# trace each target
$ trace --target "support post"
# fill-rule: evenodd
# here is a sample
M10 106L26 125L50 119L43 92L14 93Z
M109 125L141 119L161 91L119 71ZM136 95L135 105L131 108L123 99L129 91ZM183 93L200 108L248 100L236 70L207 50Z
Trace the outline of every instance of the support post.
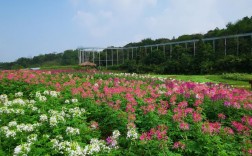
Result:
M99 53L99 67L100 65L100 51Z
M170 59L172 56L172 44L170 44Z
M80 58L81 60L80 54L80 50L79 48L78 53L79 64L81 64L80 61L81 61Z
M239 37L237 37L237 52L236 53L238 57L239 54Z
M116 50L117 52L117 66L118 64L118 49Z
M164 55L165 57L165 45L163 45L163 49Z
M106 69L107 67L107 48L106 50Z
M124 49L122 49L123 51L123 64L124 62Z
M225 57L226 55L226 49L227 51L226 47L226 43L227 45L226 41L226 37L225 40L225 44L224 42L225 46Z
M115 50L111 49L112 51L112 67L113 65L113 51Z
M213 51L215 54L215 40L213 40Z
M252 54L252 34L251 36L251 56Z
M127 49L127 54L128 52L127 58L129 61L129 49Z
M94 52L95 52L93 48L93 53L92 51L93 55L93 64L94 62L95 57Z
M133 53L134 49L132 47L132 61L133 59Z
M196 54L196 50L195 41L194 44L194 57Z
M85 49L83 52L82 50L82 64L84 61L85 53Z

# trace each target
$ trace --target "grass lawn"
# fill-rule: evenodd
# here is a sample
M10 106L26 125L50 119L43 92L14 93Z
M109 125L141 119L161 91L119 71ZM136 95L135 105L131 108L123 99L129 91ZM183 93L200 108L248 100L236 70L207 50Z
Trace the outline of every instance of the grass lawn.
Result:
M246 81L232 80L223 78L221 75L153 75L156 77L162 77L171 78L179 80L187 81L200 82L208 82L219 83L223 83L231 85L234 87L249 89L251 88L249 83Z

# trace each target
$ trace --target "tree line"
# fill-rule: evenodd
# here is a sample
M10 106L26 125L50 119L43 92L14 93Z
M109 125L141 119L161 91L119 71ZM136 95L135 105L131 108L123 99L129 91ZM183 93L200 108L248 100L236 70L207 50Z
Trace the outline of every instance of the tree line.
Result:
M13 62L1 63L0 64L0 69L18 69L27 68L38 67L45 66L43 67L51 66L70 65L77 65L78 63L78 50L66 50L62 53L55 53L43 54L36 56L35 56L32 58L28 58L22 57Z
M225 36L238 34L251 33L252 31L252 16L250 17L245 17L241 19L234 23L228 23L225 28L222 29L216 28L207 32L206 34L200 34L184 35L180 36L176 39L174 38L170 40L165 38L161 39L153 40L149 38L145 39L140 42L132 43L127 44L125 47L140 46L165 43L173 41L181 41L199 39L200 41L196 43L197 45L196 53L194 54L193 44L186 45L182 44L175 45L172 49L172 55L165 53L162 47L148 52L143 48L139 51L138 55L135 59L131 60L127 60L124 64L112 68L127 70L128 72L145 73L174 74L207 74L218 73L235 72L252 73L252 36L240 37L238 42L236 38L225 39L227 43L225 47L225 40L215 40L215 48L212 42L203 42L202 39L207 38Z
M199 39L200 41L196 43L197 45L196 53L194 54L193 45L188 44L187 46L179 44L172 47L172 55L169 55L169 52L164 53L164 49L160 48L151 51L149 50L146 52L143 48L137 52L137 56L133 59L129 60L125 60L122 65L108 67L112 69L122 69L131 72L143 73L150 72L164 74L201 74L212 73L235 72L239 72L252 73L252 37L239 37L239 47L237 47L237 41L235 38L227 39L226 51L224 54L225 45L224 40L216 40L214 48L211 42L204 42L200 39L207 38L225 36L237 34L250 33L252 32L252 16L250 17L245 17L234 23L228 23L225 28L221 29L217 28L210 30L205 34L200 34L182 35L177 38L173 37L172 39L162 38L154 40L150 38L143 39L142 41L128 44L123 47L138 47L148 45L158 44L177 41L181 41ZM20 58L13 62L4 63L0 63L0 69L15 69L46 66L65 65L78 65L78 49L75 50L67 50L62 53L54 53L39 55L32 58ZM102 60L105 60L105 50L100 55Z

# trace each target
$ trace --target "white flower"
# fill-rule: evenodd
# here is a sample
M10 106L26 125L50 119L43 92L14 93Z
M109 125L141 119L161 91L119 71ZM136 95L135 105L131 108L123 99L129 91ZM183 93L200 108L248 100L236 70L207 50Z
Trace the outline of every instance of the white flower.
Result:
M15 99L11 102L14 104L18 104L22 106L24 106L26 104L24 100L19 98L17 99Z
M6 136L7 138L11 137L15 138L16 134L16 131L12 130L8 130L7 132L6 130Z
M41 122L45 122L48 121L48 118L46 114L42 114L41 116L40 114L40 120Z
M78 107L74 107L76 108L71 108L69 109L69 113L72 114L73 117L77 117L76 116L80 117L80 116L83 114L81 113L86 111L82 109L82 110Z
M115 140L116 139L120 136L120 132L118 130L114 130L112 134L112 136Z
M68 104L71 102L69 100L65 100L65 103Z
M1 96L0 94L0 103L4 103L8 102L8 96L6 94L2 94Z
M22 146L20 145L18 146L14 149L14 156L17 155L18 155L22 152L21 149L22 151Z
M41 137L45 138L49 138L50 136L47 134L45 134Z
M42 93L45 95L49 95L49 91L47 90L46 90Z
M2 128L1 126L1 130L6 136L6 138L12 137L15 138L16 134L17 133L13 130L9 130L9 127L5 126L3 126Z
M8 125L9 127L13 127L17 126L17 122L16 121L12 121L8 123Z
M58 122L57 119L57 117L55 116L51 116L53 117L50 117L49 123L50 121L50 126L56 126Z
M17 125L17 131L20 132L24 132L22 131L27 132L31 132L35 129L34 128L32 124L25 124L21 123L23 124Z
M71 99L72 104L73 103L77 103L78 101L78 99Z
M38 90L35 95L35 97L39 98L41 95L41 94Z
M39 109L36 107L31 107L32 111L37 111Z
M30 149L31 143L26 143L16 146L15 150L14 148L14 152L13 156L17 156L20 155L25 156L29 153Z
M12 111L16 114L19 114L24 115L24 110L22 109L16 109Z
M14 101L7 101L3 104L6 106L12 106L13 102Z
M27 137L27 141L28 143L32 143L36 141L37 141L37 134L32 134Z
M135 128L130 128L127 133L127 138L132 138L132 140L134 140L138 138L138 133L137 133Z
M39 101L45 102L47 99L45 96L39 96Z
M53 97L58 97L60 94L60 92L54 91L50 91L50 95Z
M78 128L68 127L67 126L66 131L67 135L79 135L80 133L79 129Z
M17 92L19 93L15 93L15 97L22 97L23 96L23 92Z
M37 102L34 100L29 100L28 103L31 104L35 104Z

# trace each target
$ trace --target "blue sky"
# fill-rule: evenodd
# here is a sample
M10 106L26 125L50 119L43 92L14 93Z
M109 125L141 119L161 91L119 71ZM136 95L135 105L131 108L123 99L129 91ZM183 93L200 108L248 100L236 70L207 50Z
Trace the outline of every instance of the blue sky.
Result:
M246 16L252 16L252 0L0 0L0 62L7 62L14 61L21 57L32 57L41 54L56 52L62 52L68 49L75 49L81 46L87 47L94 46L102 47L113 46L122 46L130 42L135 42L147 38L157 39L158 38L168 38L177 37L184 34L201 33L205 33L209 30L218 27L223 29L228 22L234 22Z

